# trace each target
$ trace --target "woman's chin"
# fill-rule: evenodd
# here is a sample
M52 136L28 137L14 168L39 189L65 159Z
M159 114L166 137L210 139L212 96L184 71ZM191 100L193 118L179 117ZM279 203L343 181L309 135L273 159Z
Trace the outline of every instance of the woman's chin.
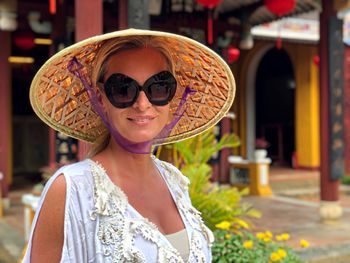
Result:
M124 138L131 142L136 144L137 143L141 143L150 142L155 138L157 134L141 133L143 134L138 134L133 136L132 134L129 134L126 136Z

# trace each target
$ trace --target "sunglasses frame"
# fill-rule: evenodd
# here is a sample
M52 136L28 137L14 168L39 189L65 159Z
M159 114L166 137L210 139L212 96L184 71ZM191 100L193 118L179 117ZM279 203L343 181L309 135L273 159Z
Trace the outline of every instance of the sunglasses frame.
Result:
M105 82L99 82L100 85L103 85L104 91L109 101L114 107L119 108L126 108L132 106L137 100L141 91L145 91L144 92L147 98L152 105L161 106L167 105L173 98L176 92L177 86L177 82L175 78L171 72L167 71L162 71L147 79L142 86L137 83L137 81L126 75L119 73L115 73L110 76ZM115 101L113 91L119 87L114 83L120 81L121 77L123 81L122 85L128 85L128 89L132 85L137 87L135 94L131 101L121 102ZM158 83L167 84L168 86L171 85L169 89L169 93L167 98L163 100L154 100L148 89L153 85Z

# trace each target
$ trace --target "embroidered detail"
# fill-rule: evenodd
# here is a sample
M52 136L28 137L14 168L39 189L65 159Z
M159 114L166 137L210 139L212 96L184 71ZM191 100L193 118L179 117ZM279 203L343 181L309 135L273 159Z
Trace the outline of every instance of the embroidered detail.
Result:
M189 179L178 171L177 168L169 163L162 161L161 161L154 156L152 154L152 160L153 158L154 162L158 164L167 171L170 176L167 176L168 182L172 184L170 185L179 185L184 193L188 191L188 186L190 183Z
M191 241L191 249L193 248L194 253L190 253L189 257L188 262L193 262L204 263L206 262L206 258L203 251L201 238L197 232L193 232L192 238Z
M165 262L184 263L179 253L166 239L159 230L156 225L145 218L131 218L128 214L127 208L128 204L128 199L124 192L110 180L104 168L99 164L91 160L91 169L94 182L94 209L90 214L91 220L98 220L98 228L97 235L103 246L103 252L106 257L111 257L113 262L146 262L144 255L134 244L136 235L141 235L144 239L154 243L158 249L157 263ZM156 164L162 166L165 170L165 178L174 194L175 202L183 218L190 224L192 228L198 231L192 231L190 246L189 257L186 262L190 263L201 262L206 262L203 244L206 244L198 232L202 232L203 236L208 240L208 235L203 222L198 211L188 204L184 193L187 191L189 182L188 179L178 172L174 172L175 168L169 168L165 163L155 159Z
M189 207L187 202L183 193L184 192L188 192L189 179L183 175L172 165L166 162L155 159L155 161L159 163L166 171L167 181L172 182L172 185L181 185L183 192L178 192L177 190L176 194L178 198L179 202L178 201L178 206L182 212L186 215L186 218L193 228L201 231L205 238L208 244L209 249L211 247L214 241L214 236L212 232L204 223L200 213L197 209L192 206Z

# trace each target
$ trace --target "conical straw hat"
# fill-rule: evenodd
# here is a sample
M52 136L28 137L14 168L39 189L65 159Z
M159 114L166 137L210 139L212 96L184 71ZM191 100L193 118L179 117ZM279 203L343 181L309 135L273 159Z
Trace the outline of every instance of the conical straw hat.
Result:
M178 83L176 95L170 104L170 111L175 113L186 86L197 91L186 99L186 111L169 135L161 143L170 143L189 138L203 132L217 123L229 110L233 102L236 88L233 74L224 60L215 52L198 42L186 37L174 34L162 32L132 29L127 29L93 37L77 43L62 50L49 59L36 74L32 82L30 90L30 101L35 112L42 120L54 129L75 138L89 142L93 142L107 131L100 117L93 109L89 96L80 79L73 75L67 68L68 63L75 57L83 64L88 76L92 73L97 52L106 40L113 39L117 41L129 36L152 36L162 39L168 47L172 58L175 70L174 74Z

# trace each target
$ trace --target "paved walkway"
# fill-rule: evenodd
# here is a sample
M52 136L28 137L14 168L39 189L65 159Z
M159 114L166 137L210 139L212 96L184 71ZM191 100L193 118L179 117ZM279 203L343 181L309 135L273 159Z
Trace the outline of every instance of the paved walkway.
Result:
M339 222L332 224L325 224L320 221L318 210L319 204L314 202L299 200L294 198L278 196L268 197L263 198L250 196L243 199L244 201L252 204L257 209L262 212L262 218L253 221L255 227L255 231L264 231L269 230L275 234L289 233L291 238L287 243L297 249L302 258L310 262L321 263L325 262L329 263L334 262L338 263L345 262L350 262L350 208L345 208L343 217ZM306 240L310 243L309 249L301 249L299 243L302 238Z
M289 233L291 238L287 243L295 247L305 261L315 263L350 263L350 191L347 187L340 196L341 203L344 208L344 214L342 218L338 223L330 225L321 223L318 212L319 204L318 192L319 176L318 172L309 172L292 170L280 168L273 168L271 176L271 183L274 194L272 197L255 197L253 196L245 197L243 201L253 204L254 207L262 212L262 218L253 221L255 227L254 231L264 231L269 230L275 234ZM29 192L30 188L25 188L10 192L10 197L12 204L11 208L6 214L4 218L0 220L0 263L15 263L20 256L24 245L23 208L21 201L22 195ZM299 239L305 239L310 243L310 247L306 249L300 249L299 244Z
M21 189L10 192L9 196L11 201L11 205L10 209L6 212L4 217L0 221L0 263L16 263L22 254L23 248L25 244L24 237L24 209L21 200L22 195L29 192L31 188L26 187Z

